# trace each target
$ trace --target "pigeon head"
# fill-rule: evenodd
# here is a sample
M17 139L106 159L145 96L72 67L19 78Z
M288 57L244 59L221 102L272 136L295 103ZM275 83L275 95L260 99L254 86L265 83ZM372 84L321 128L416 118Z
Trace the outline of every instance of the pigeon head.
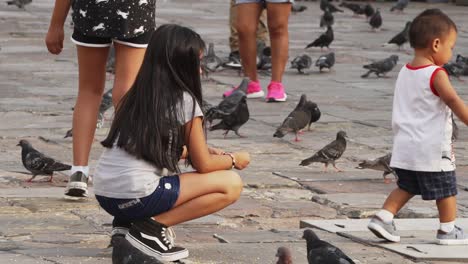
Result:
M398 55L391 55L390 58L393 62L394 60L395 65L396 64L399 58Z
M20 140L18 144L17 145L17 146L21 146L23 148L29 148L33 146L28 142L29 141L22 139L24 140Z
M315 241L320 240L316 234L315 232L310 229L305 229L303 233L303 237L301 237L307 241L307 242L311 242Z
M277 263L286 264L292 263L292 257L291 252L288 248L284 247L279 247L277 250L276 257L278 257L279 258Z
M285 134L284 131L283 132L281 126L280 129L279 127L275 133L274 133L273 137L277 137L280 138L284 137Z
M347 138L347 135L345 131L339 131L337 134L337 139L342 138Z

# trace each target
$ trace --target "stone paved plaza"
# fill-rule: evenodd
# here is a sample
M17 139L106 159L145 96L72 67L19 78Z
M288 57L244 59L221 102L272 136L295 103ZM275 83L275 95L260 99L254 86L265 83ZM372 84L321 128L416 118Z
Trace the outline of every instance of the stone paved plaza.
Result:
M336 55L336 66L329 72L319 73L316 67L303 76L288 67L284 77L288 98L288 103L267 104L257 98L248 101L251 118L240 130L248 138L240 138L230 133L225 139L220 131L208 132L208 144L230 151L247 150L253 158L250 167L241 172L244 188L241 198L237 203L213 215L175 227L177 243L190 249L190 257L183 263L275 263L276 248L286 246L292 250L295 263L307 263L305 242L300 227L301 220L328 220L365 219L377 211L396 183L385 184L380 172L355 169L360 160L376 158L390 151L392 142L391 109L394 84L399 68L411 59L409 45L400 51L395 47L381 46L404 27L405 23L427 7L442 8L458 25L459 35L454 54L468 55L468 8L447 4L411 3L403 15L388 12L392 3L374 2L382 10L383 22L382 30L373 32L363 18L355 18L349 10L335 16L335 40L331 46ZM53 5L53 0L36 0L24 10L1 3L0 11L0 263L74 263L111 263L111 248L108 248L111 217L99 208L93 196L85 201L70 201L62 198L68 175L57 173L52 183L46 182L47 177L37 177L33 183L24 183L30 176L22 165L20 150L16 145L20 139L27 139L39 150L70 164L72 158L72 140L62 138L71 126L72 108L76 99L78 78L75 46L69 39L72 31L67 20L65 47L60 56L48 55L44 41ZM189 26L201 34L205 41L214 43L218 56L228 56L228 1L210 0L162 0L157 2L157 24L174 23ZM413 258L396 253L373 237L360 225L354 233L317 231L320 237L338 246L359 263L415 263L422 254ZM322 52L317 47L305 51L304 47L325 30L319 28L319 2L297 2L308 7L305 12L290 15L290 59L306 52L315 61ZM292 134L282 139L272 138L275 129L293 108L302 92L317 103L322 113L321 119L296 143ZM322 172L322 165L298 166L301 161L334 139L338 130L345 130L349 137L347 150L337 164L344 172ZM435 260L420 259L419 263L447 263L453 249L434 245L435 227L419 228L425 220L414 220L402 233L402 243L441 253ZM459 218L468 218L468 136L466 127L459 122L460 132L455 148L457 157L459 193ZM242 80L237 71L225 68L203 80L204 97L212 104L220 102L222 92ZM389 78L360 79L363 64L387 57L395 53L400 59L397 68L390 72ZM398 218L437 218L436 204L416 198L401 211ZM99 142L105 137L110 124L108 120L102 128L97 130L90 163L92 170L102 150ZM468 101L466 84L454 79L453 84L464 100ZM261 83L265 90L269 80L267 74L261 74ZM465 253L465 247L459 247L456 253ZM111 120L113 111L108 110L106 117ZM107 89L113 84L109 79Z

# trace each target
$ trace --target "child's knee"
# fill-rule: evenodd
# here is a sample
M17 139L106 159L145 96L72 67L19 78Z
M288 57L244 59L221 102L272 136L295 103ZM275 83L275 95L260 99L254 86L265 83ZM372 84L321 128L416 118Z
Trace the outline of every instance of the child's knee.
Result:
M233 202L237 201L239 198L243 188L243 184L242 180L240 176L237 172L231 171L229 171L226 180L228 188L228 192L229 199Z

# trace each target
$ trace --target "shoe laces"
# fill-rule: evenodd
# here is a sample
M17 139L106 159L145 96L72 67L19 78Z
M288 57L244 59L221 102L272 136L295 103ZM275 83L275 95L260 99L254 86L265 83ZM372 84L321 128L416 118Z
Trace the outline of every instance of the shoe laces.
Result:
M166 227L168 228L162 228L161 234L165 243L168 245L169 249L170 249L175 246L175 241L176 235L174 231L171 227Z

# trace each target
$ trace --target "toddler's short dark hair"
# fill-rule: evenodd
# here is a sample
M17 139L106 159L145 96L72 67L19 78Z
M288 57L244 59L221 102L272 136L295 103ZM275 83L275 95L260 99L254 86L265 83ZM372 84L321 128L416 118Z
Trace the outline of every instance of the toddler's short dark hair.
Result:
M411 47L416 48L426 48L434 38L441 38L445 36L449 33L451 29L457 30L456 24L444 13L439 9L426 9L414 19L410 27L409 32L409 39Z

